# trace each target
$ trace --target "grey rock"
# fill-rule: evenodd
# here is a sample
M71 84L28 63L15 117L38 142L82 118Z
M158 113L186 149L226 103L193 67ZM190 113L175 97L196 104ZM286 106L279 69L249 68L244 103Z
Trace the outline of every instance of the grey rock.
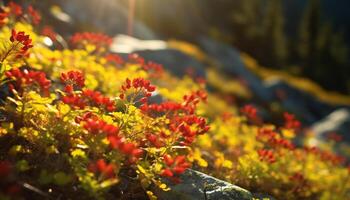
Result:
M230 75L237 76L244 78L247 82L248 86L253 92L257 97L264 101L272 101L272 94L269 90L264 87L263 83L260 78L247 69L242 60L239 51L232 47L228 45L214 40L207 37L203 37L199 39L198 43L209 56L217 61L217 67L223 72Z
M171 72L172 74L176 76L181 77L187 74L188 70L191 69L194 77L206 77L205 66L194 58L177 50L171 49L165 49L163 50L154 50L136 51L136 53L143 57L147 60L153 61L157 63L162 64L164 68Z
M163 200L204 200L248 200L252 199L252 194L248 191L239 187L224 181L215 178L194 170L188 169L181 177L182 182L179 184L174 184L168 183L168 186L170 186L171 190L166 192L162 191L157 191L156 195Z
M313 124L311 128L312 130L316 135L318 139L322 140L326 138L328 133L335 132L338 134L342 135L343 139L344 137L344 142L350 143L350 136L348 133L350 125L350 110L345 108L341 108L343 109L338 109L334 111L327 116L323 119Z
M163 67L176 76L181 77L186 74L190 68L194 77L206 77L205 67L203 63L200 62L194 58L178 50L168 48L167 43L161 40L143 40L128 36L124 35L117 35L114 39L113 43L111 47L111 51L117 53L122 54L136 53L143 57L147 61L151 61L163 65Z
M102 0L62 0L57 2L62 8L72 19L75 23L77 25L90 28L92 27L100 31L111 35L120 34L124 34L127 32L128 10L120 1ZM144 39L153 39L157 37L154 32L141 22L135 19L133 26L134 36Z
M153 50L151 51L162 50L167 49L167 42L166 42L162 40L143 40L133 37L127 35L119 34L113 38L113 42L110 48L110 51L116 53L132 53L138 51Z
M271 80L264 83L265 87L269 89L272 94L274 94L274 99L278 99L277 95L277 91L283 91L286 95L285 99L280 100L283 108L295 114L297 118L302 120L304 124L309 125L321 119L326 116L338 107L333 106L320 101L316 98L305 92L297 88L296 88L281 80L276 78L276 79Z

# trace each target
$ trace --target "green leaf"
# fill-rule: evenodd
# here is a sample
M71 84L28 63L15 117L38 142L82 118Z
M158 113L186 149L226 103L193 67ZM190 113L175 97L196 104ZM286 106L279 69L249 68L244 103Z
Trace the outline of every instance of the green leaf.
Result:
M53 182L57 185L63 186L64 185L69 184L67 183L71 182L72 179L70 175L67 175L63 172L58 172L54 174L53 178Z
M17 162L16 165L16 169L22 172L24 171L28 171L26 170L30 169L30 167L27 161L25 160L21 160Z
M52 182L52 178L51 174L49 174L46 170L42 170L39 177L39 180L38 180L40 184L44 185L48 184Z

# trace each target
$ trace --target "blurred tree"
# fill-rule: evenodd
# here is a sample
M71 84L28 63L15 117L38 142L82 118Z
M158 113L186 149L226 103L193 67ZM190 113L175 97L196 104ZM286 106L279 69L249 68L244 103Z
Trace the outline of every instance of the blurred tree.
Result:
M284 19L282 7L282 0L271 0L267 2L266 11L263 22L262 31L262 48L265 49L265 55L261 57L261 62L280 68L284 67L286 63L287 55L288 57L287 40L286 35L284 29Z
M350 72L347 66L349 63L348 57L349 53L343 34L340 32L335 32L329 22L323 22L321 15L321 11L320 0L310 0L300 24L299 35L299 39L297 46L298 52L303 74L320 83L325 87L329 89L338 90L345 92L349 92L347 85L347 76Z
M319 0L310 0L308 5L306 9L305 10L304 15L301 21L300 27L299 36L298 50L300 58L303 60L304 68L306 66L314 66L314 62L316 59L316 43L319 33L319 28L321 24L320 19L320 15L321 11L320 2ZM310 67L305 68L304 70L306 73L311 70Z
M263 51L261 51L262 42L262 25L261 20L264 13L262 9L263 5L261 0L239 0L235 2L231 6L229 17L230 29L230 34L232 34L233 40L233 44L239 48L252 54L257 57L261 57L263 55Z

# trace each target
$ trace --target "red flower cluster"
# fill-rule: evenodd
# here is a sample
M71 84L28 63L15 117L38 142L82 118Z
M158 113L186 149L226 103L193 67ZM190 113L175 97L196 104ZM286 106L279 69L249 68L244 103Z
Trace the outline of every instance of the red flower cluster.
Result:
M16 30L13 29L12 32L12 36L11 34L10 41L12 42L15 47L17 47L18 44L22 44L23 45L20 50L16 55L16 58L27 57L29 56L28 49L33 48L32 41L29 36L30 35L24 35L26 34L22 31L21 31L17 33Z
M66 104L68 104L72 106L73 107L77 107L81 109L83 109L88 105L98 107L100 107L110 112L114 111L116 108L115 103L111 98L103 96L100 92L87 89L82 91L82 94L67 93L69 94L67 95L62 97L62 101ZM65 90L71 91L70 90L72 89L66 87Z
M285 148L291 150L295 149L295 145L290 141L286 139L278 137L278 133L269 128L260 128L258 132L257 139L263 141L263 142L267 142L270 146L275 148L280 147Z
M150 116L154 115L157 116L160 114L164 114L170 122L168 127L173 133L178 135L177 141L179 145L188 145L192 143L198 135L206 133L211 128L206 124L206 120L193 114L197 104L202 100L205 101L206 99L206 93L201 91L197 91L185 96L183 103L169 102L165 102L158 104L152 104L148 105L147 103L143 104L140 108L145 113ZM160 132L159 136L152 134L147 134L147 140L154 146L158 148L162 146L164 143L163 139L166 139L166 135L161 133Z
M115 110L116 109L115 102L115 101L108 97L103 96L100 92L87 89L85 91L84 89L82 94L85 98L89 99L91 104L98 107L102 107L108 111L111 112Z
M66 73L62 73L60 78L62 82L66 85L65 88L66 95L62 97L62 101L67 104L71 105L73 107L77 107L81 109L85 108L88 105L102 108L110 112L114 111L116 109L115 102L114 100L108 97L103 96L100 92L87 89L84 90L80 93L74 93L74 86L78 87L79 89L84 86L85 79L82 73L78 71L70 71Z
M108 36L101 33L95 33L86 32L82 33L77 33L72 36L71 40L71 44L76 47L77 47L80 45L91 44L95 46L99 49L103 48L107 48L112 44L113 40Z
M29 6L28 9L28 14L31 18L32 22L34 25L38 25L39 24L41 20L41 16L37 10L36 10L31 6Z
M109 62L114 63L118 65L120 65L124 64L124 61L122 57L121 57L117 54L107 54L105 57L105 59Z
M207 100L207 94L206 92L202 90L198 90L198 91L193 92L189 95L185 95L183 98L185 105L186 106L192 103L195 105L196 105L201 101L206 102Z
M8 19L7 16L8 18L8 13L6 12L1 8L0 9L0 27L6 24Z
M151 77L158 77L162 75L164 71L163 66L160 64L153 62L150 61L146 63L145 59L138 55L139 54L134 53L133 54L129 54L128 58L128 62L133 63L135 63L141 66L144 70L148 72Z
M330 162L331 163L335 165L338 165L344 163L345 159L343 156L340 156L335 154L331 152L325 151L323 151L316 147L304 147L305 152L314 154L320 156L320 158L324 161Z
M119 130L119 128L113 125L109 124L108 124L104 121L99 119L89 118L87 119L86 120L84 126L83 126L86 130L95 135L100 134L114 135L118 134Z
M261 150L258 150L258 154L260 158L261 161L266 161L271 164L275 162L276 160L274 153L272 150L263 149L259 149Z
M290 141L286 139L280 138L274 138L269 141L271 146L274 147L280 147L291 150L295 149L295 145Z
M128 156L128 160L130 164L134 164L143 154L143 150L138 147L134 143L128 142L125 141L125 138L122 137L117 135L108 135L107 138L112 148L117 150Z
M62 83L63 83L67 86L65 86L65 91L68 93L72 93L74 89L74 86L76 86L80 88L84 87L85 83L85 78L81 71L69 71L66 73L62 73L60 78Z
M15 3L11 1L11 3L10 1L6 7L0 7L0 26L1 26L5 25L8 21L8 17L11 15L14 15L14 17L19 17L23 15L22 7Z
M206 92L202 90L192 92L190 95L184 95L183 99L184 101L182 105L183 105L184 110L185 110L190 114L194 114L194 112L198 103L202 101L205 103L206 103L207 99L207 94Z
M125 92L130 89L133 88L137 91L135 91L136 96L140 95L141 93L144 97L143 96L140 100L140 102L144 104L147 102L147 98L151 96L152 94L156 89L157 88L153 85L151 85L150 81L146 80L142 78L136 78L131 81L130 79L126 79L125 83L122 85L121 90L122 88L122 93L120 94L120 98L123 99L125 98Z
M90 171L96 174L96 173L107 179L110 179L115 177L115 173L116 167L114 164L111 163L109 164L108 165L104 159L100 159L94 163L90 163L88 167L89 171Z
M196 136L206 133L211 128L206 124L206 120L203 118L198 117L194 115L186 115L182 117L172 117L168 116L168 119L170 119L169 128L173 134L175 134L179 136L177 139L178 144L184 146L188 145L194 142ZM167 135L163 132L159 132L158 134L150 133L146 134L146 138L148 142L149 141L151 145L157 148L163 147L165 145L166 141L165 141L169 136Z
M126 142L125 138L119 135L119 129L116 125L108 124L104 121L100 119L99 119L95 116L91 115L91 113L87 113L87 115L83 116L79 121L84 120L84 124L83 127L89 132L95 135L100 134L105 134L110 144L111 148L118 150L129 157L128 161L130 162L128 163L134 163L142 156L143 152L143 150L137 147L134 143L128 142Z
M74 108L84 109L85 108L87 104L86 105L85 99L84 99L80 97L82 96L73 94L69 94L67 95L62 97L62 102L69 105Z
M145 61L144 58L143 58L137 54L135 53L131 54L128 55L128 60L129 62L138 64L142 66L145 65Z
M24 70L23 73L20 69L16 68L13 68L5 73L6 76L11 79L15 81L15 83L11 84L9 84L10 90L15 89L20 92L22 92L24 87L37 84L40 88L45 94L47 93L51 85L51 81L47 79L45 74L44 72L36 71L32 71Z
M203 91L198 90L200 91L193 92L189 95L186 95L183 97L184 101L183 103L171 102L172 101L163 102L159 104L153 104L147 105L149 104L144 104L140 107L142 111L146 112L150 112L165 113L170 114L170 112L174 112L173 113L182 111L188 114L193 114L197 104L201 101L206 102L207 96L207 94Z
M147 62L148 63L142 66L144 70L148 72L150 76L155 78L158 77L162 76L163 72L164 74L164 69L162 65L154 62L149 62L151 61Z
M294 115L292 114L290 114L286 112L285 111L284 116L285 122L284 127L288 129L292 129L296 130L300 128L301 126L301 125L300 121L296 120Z
M341 142L343 139L344 138L340 135L334 132L332 132L328 134L327 137L329 140L332 140L336 142Z
M147 112L151 112L151 111L159 113L173 112L178 111L183 109L183 106L179 103L173 102L167 101L169 102L163 102L159 104L153 104L147 105L149 104L144 104L140 107L142 111Z
M233 116L233 114L229 112L223 112L221 115L222 120L225 122L232 118Z
M252 105L245 105L244 107L240 109L240 111L243 115L247 117L248 119L249 120L255 123L260 123L261 121L261 120L257 114L258 114L258 112L257 108Z
M169 155L167 154L163 156L163 159L166 167L162 170L161 175L165 177L172 178L174 178L174 175L179 175L183 173L186 169L190 167L190 164L186 162L186 160L185 156L177 156L174 158L173 158Z
M10 14L12 14L16 16L16 17L20 17L23 13L22 7L19 5L11 1L12 2L9 2L7 6L10 8Z
M166 136L162 134L161 133L161 137L160 137L157 135L149 133L150 134L146 134L146 138L148 142L149 141L151 144L153 146L157 148L160 148L164 146L164 142L163 139L167 137Z
M206 125L206 121L204 118L198 117L194 115L188 115L190 116L185 116L181 118L182 123L178 126L178 130L181 132L184 137L185 141L185 144L189 144L193 142L195 138L195 136L203 134L209 131L210 127Z

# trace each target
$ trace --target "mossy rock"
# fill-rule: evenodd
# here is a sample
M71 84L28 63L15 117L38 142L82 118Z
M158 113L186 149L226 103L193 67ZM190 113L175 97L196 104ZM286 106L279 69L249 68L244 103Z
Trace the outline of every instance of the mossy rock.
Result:
M215 178L200 172L193 170L188 169L181 177L181 184L173 184L168 181L168 186L172 189L166 192L158 190L156 193L159 199L166 200L220 200L248 200L253 199L252 194L248 191L239 187L224 181Z

